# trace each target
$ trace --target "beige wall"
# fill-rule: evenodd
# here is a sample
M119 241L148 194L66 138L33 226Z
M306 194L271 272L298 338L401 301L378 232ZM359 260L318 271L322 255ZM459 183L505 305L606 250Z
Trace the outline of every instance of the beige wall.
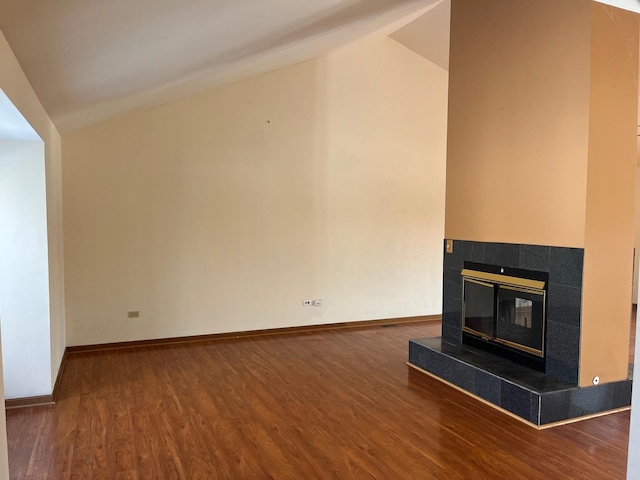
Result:
M636 131L638 107L638 34L639 18L637 14L593 2L589 144L586 208L585 249L581 339L580 384L589 385L596 374L603 382L625 379L628 373L629 320L631 311L636 173Z
M580 385L589 385L596 374L603 383L624 379L627 372L635 204L638 46L638 15L596 3L574 0L566 1L508 2L492 0L453 0L452 11L449 128L445 232L447 238L498 242L536 244L585 248L581 336Z
M590 5L584 0L517 2L486 0L453 0L452 7L450 82L447 178L445 236L455 239L579 247L584 245L585 203L588 137Z
M441 245L443 232L447 73L389 38L364 41L330 55L149 110L123 116L63 136L67 340L74 345L430 314L441 312ZM324 308L301 306L302 299L323 298ZM126 319L128 310L141 310L140 319Z

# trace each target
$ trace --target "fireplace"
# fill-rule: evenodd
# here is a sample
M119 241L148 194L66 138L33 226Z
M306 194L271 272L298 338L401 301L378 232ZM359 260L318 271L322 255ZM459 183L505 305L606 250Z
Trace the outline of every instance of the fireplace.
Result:
M548 278L548 273L517 268L485 264L465 261L461 273L463 281L462 310L462 342L507 358L540 371L545 372L545 341L546 301Z
M578 380L580 349L582 286L584 263L584 249L566 247L469 241L446 239L443 245L443 299L442 336L409 340L409 364L424 372L453 385L537 427L553 425L567 420L628 407L631 402L631 379L580 387Z

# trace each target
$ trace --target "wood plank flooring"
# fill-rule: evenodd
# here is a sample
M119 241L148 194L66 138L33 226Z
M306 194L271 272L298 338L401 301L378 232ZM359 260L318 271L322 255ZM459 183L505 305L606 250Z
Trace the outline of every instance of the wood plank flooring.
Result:
M7 416L11 478L16 479L371 479L624 479L629 422L629 411L541 431L535 430L405 365L409 338L440 335L440 323L430 323L269 336L69 355L58 402L53 406L9 410Z

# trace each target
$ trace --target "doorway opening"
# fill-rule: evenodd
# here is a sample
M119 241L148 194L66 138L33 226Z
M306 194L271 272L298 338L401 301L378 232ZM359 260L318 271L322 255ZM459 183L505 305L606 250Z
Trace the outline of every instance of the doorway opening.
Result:
M10 399L47 395L51 393L50 311L49 304L49 275L44 142L13 104L4 92L0 89L0 320L5 398Z

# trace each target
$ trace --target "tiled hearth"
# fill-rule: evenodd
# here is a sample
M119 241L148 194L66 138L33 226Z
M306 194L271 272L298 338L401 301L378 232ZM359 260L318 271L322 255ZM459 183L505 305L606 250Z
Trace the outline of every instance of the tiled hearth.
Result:
M631 402L631 380L605 384L584 388L580 388L497 356L463 345L450 343L440 337L409 340L409 363L461 389L540 427L554 423L629 406Z
M442 337L414 339L409 342L409 363L536 426L542 426L629 406L631 401L631 374L627 380L583 388L578 387L580 331L580 313L582 286L583 250L571 248L461 241L453 240L453 253L444 253L444 269ZM546 373L539 372L490 353L462 344L462 278L460 274L465 261L540 271L549 273L548 297L547 302Z

